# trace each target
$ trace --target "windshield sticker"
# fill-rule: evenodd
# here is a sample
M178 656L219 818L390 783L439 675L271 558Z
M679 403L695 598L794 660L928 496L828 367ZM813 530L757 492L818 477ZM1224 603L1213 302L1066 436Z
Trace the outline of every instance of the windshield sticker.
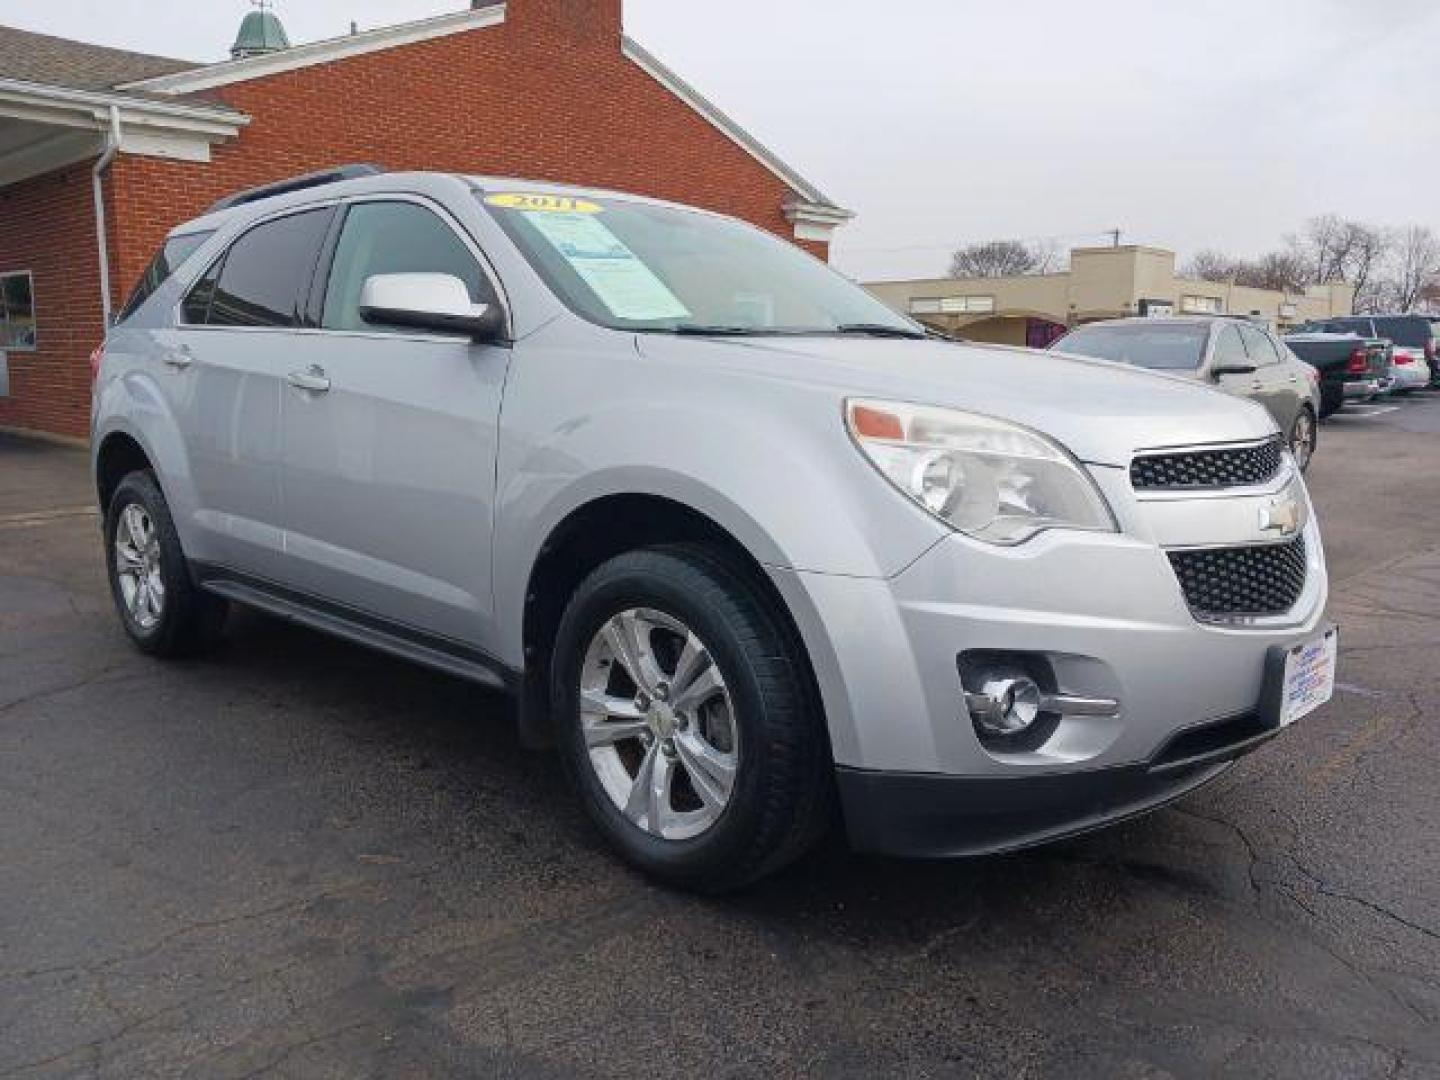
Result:
M532 193L506 193L488 196L484 201L489 205L501 208L518 210L530 213L561 213L594 214L602 213L604 208L595 202L578 198Z
M600 219L583 212L565 213L548 211L526 211L525 216L548 242L561 254L616 318L641 321L690 318L691 313L659 278Z

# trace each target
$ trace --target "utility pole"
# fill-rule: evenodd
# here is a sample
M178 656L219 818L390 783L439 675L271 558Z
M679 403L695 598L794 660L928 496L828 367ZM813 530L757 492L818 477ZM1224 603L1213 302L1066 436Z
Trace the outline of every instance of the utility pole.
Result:
M1112 237L1112 247L1118 248L1120 245L1122 230L1118 228L1110 230L1106 233Z

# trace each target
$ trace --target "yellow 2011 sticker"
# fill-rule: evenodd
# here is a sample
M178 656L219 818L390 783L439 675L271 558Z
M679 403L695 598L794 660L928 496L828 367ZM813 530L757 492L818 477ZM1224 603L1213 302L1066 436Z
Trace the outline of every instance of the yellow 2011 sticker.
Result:
M487 196L485 202L489 205L528 212L597 214L603 212L604 207L594 202L580 198L534 193L506 193Z

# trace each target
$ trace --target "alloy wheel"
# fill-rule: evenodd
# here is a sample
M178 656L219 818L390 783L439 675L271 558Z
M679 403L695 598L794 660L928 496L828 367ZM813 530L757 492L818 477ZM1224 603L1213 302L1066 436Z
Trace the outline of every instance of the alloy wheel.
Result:
M119 516L114 540L115 572L121 597L130 618L143 631L149 631L158 624L164 611L165 593L159 539L153 520L144 507L136 502L126 506Z
M698 837L714 826L729 804L740 761L739 731L730 692L710 648L681 620L653 609L631 608L614 615L602 625L588 646L582 667L579 696L580 721L589 763L613 804L633 825L651 835L669 841Z

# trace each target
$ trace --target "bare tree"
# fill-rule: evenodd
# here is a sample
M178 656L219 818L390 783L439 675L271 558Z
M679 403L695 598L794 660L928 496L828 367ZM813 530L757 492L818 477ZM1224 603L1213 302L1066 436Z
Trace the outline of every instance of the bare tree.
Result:
M1286 292L1302 292L1308 284L1308 266L1303 258L1291 252L1271 252L1254 260L1241 262L1237 265L1234 279L1237 284L1255 288Z
M1351 224L1334 213L1310 217L1300 235L1291 235L1286 238L1289 249L1306 264L1306 277L1310 282L1321 283L1343 279L1351 242Z
M950 277L957 278L1019 276L1044 272L1045 259L1032 247L1016 240L994 240L962 247L953 253L950 268Z
M1440 279L1440 239L1429 227L1417 225L1404 230L1399 234L1391 265L1389 299L1395 311L1408 312L1416 308L1427 288Z
M1181 276L1189 278L1218 283L1225 283L1235 279L1239 263L1228 255L1212 250L1206 250L1198 253L1181 267Z

